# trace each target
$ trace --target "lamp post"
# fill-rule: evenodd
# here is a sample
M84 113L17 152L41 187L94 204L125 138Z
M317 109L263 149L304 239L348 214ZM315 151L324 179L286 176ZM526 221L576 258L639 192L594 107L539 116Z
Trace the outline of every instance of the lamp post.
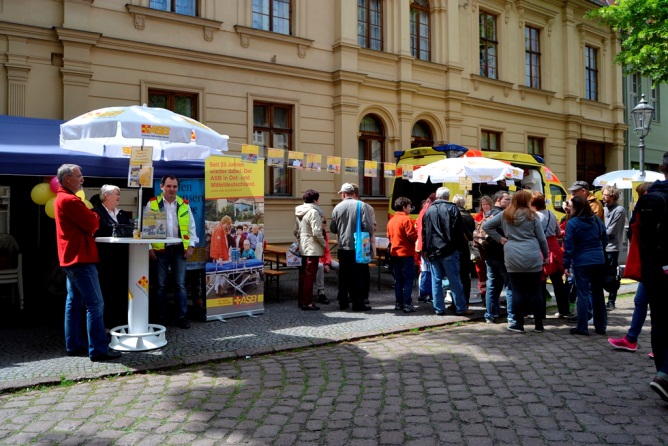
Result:
M651 130L651 125L654 112L654 108L650 105L649 105L645 99L645 95L643 94L639 103L632 111L635 126L634 133L639 137L639 143L638 147L639 151L639 161L640 175L644 180L645 174L645 146L644 139Z

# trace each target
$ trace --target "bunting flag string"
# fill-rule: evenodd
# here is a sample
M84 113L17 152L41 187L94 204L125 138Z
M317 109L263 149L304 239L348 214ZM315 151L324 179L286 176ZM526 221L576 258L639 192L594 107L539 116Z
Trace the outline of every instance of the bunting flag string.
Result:
M379 177L379 168L382 168L382 174L385 179L395 178L397 174L397 163L381 162L374 160L361 160L353 158L344 158L336 156L324 156L320 154L293 151L268 147L264 148L257 145L237 143L229 141L227 145L236 145L241 147L241 160L250 163L257 163L260 153L264 149L266 153L266 168L289 168L317 172L325 171L329 173L353 175L359 175L361 167L364 177L375 178ZM399 174L404 178L412 177L412 166L403 166L403 172L400 168ZM326 163L323 168L323 157Z

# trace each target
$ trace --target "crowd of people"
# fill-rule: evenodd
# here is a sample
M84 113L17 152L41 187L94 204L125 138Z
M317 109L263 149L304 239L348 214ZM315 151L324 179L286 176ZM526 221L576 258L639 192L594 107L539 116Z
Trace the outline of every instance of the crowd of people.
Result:
M543 333L546 316L546 280L552 281L558 310L555 316L576 324L569 333L588 336L591 323L596 334L606 335L608 311L615 309L618 285L606 287L609 293L607 305L603 291L609 275L615 276L623 243L626 211L618 203L619 191L611 185L602 189L602 203L590 192L588 183L577 180L569 189L573 198L563 204L567 215L560 221L546 206L546 199L540 192L499 190L493 197L480 197L480 211L474 216L465 209L466 197L458 195L451 202L449 188L440 187L422 203L417 221L411 220L412 200L398 196L393 203L395 214L386 227L394 282L395 310L410 314L416 311L412 298L416 267L420 269L418 301L431 303L435 315L472 315L469 305L473 260L485 306L485 321L493 325L500 316L500 294L505 287L508 330L523 334L527 318L533 319L535 333ZM121 353L109 350L105 328L122 321L122 310L108 297L122 292L125 285L116 266L126 254L121 246L98 249L93 237L113 235L114 226L131 223L127 214L119 208L120 188L107 184L100 190L100 202L92 211L75 195L84 184L80 166L65 163L56 173L61 185L54 204L59 261L67 277L67 299L65 309L65 342L68 355L87 354L93 362L117 358ZM303 195L304 203L296 207L294 234L297 238L302 262L299 272L298 307L306 312L320 309L315 303L330 304L324 292L324 273L337 268L339 272L337 298L340 310L369 311L369 258L375 257L376 223L373 208L359 199L359 186L344 182L339 192L342 201L333 208L329 230L338 237L338 261L331 257L325 214L318 205L319 193L309 188ZM630 223L636 227L632 240L639 250L641 278L634 301L635 309L628 335L608 342L617 349L636 351L639 332L646 318L648 304L652 312L652 355L657 371L650 387L668 402L668 301L662 297L668 282L668 152L660 167L667 180L638 186L639 198ZM167 269L171 269L175 281L176 325L188 329L185 283L185 264L198 240L190 206L178 196L178 178L169 175L162 178L160 185L162 193L150 200L145 209L166 212L167 236L181 239L177 244L152 243L149 256L156 265L161 319L166 317ZM234 248L245 258L254 258L264 244L261 226L234 226L230 216L224 216L212 234L209 257L218 262L228 261ZM88 343L81 334L81 314L85 308ZM444 283L453 302L445 307Z
M219 263L230 261L234 249L239 251L241 259L263 259L264 237L263 226L259 224L235 224L229 215L224 215L216 225L207 223L205 229L205 244L207 256L207 261L211 261Z

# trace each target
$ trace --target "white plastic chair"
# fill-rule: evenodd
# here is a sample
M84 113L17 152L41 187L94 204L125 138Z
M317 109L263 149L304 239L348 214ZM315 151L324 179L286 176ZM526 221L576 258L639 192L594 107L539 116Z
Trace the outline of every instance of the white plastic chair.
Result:
M14 269L0 269L0 285L10 284L15 284L18 290L19 300L20 309L23 310L24 304L23 284L22 271L22 255L20 252L18 255L18 267ZM15 294L12 294L13 300L14 301Z

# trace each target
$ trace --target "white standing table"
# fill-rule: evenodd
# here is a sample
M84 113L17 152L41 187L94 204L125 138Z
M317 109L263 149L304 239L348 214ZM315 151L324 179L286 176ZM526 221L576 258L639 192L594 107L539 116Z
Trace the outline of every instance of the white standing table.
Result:
M149 324L148 316L149 300L149 257L147 244L156 243L181 243L181 238L151 239L144 239L105 237L97 237L95 241L100 243L123 244L129 245L128 278L128 325L117 326L110 331L111 337L110 348L119 351L145 351L160 348L166 345L167 341L165 335L166 329L163 325Z

